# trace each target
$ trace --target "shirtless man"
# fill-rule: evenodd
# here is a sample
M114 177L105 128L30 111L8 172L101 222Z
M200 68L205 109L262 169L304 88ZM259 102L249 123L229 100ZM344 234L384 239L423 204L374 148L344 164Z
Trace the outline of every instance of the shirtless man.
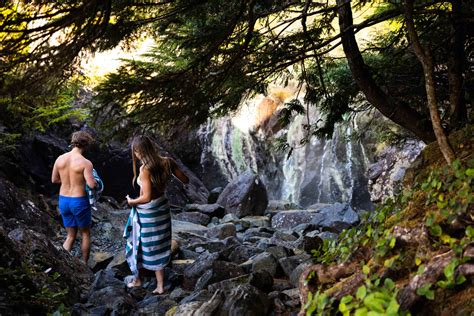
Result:
M72 150L58 157L54 165L52 173L52 183L57 183L61 184L59 198L59 208L67 234L67 238L63 245L65 250L71 251L79 227L82 237L82 241L81 248L83 260L87 263L89 258L90 248L91 207L85 189L86 183L92 190L95 186L96 182L93 176L93 164L82 155L93 139L87 132L83 131L73 133L71 140Z

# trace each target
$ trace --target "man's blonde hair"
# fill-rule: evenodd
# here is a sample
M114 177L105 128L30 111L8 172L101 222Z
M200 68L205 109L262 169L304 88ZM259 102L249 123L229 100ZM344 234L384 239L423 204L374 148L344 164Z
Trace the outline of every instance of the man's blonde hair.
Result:
M71 140L71 144L73 147L82 148L80 149L87 148L94 140L93 138L88 132L84 131L77 131L72 134Z

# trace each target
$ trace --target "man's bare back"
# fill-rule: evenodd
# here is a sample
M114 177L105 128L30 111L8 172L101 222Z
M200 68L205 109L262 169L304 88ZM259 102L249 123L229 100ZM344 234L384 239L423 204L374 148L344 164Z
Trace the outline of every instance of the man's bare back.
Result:
M83 156L77 148L75 148L70 152L66 153L58 157L53 167L52 182L61 184L59 195L70 197L81 197L86 196L85 187L86 182L92 189L95 185L95 182L92 171L93 167L92 163Z

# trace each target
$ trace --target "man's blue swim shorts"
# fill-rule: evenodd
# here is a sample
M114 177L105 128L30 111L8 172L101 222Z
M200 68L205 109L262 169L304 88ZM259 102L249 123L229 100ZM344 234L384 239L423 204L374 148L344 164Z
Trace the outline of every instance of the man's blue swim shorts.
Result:
M91 207L87 196L79 197L68 197L59 195L59 209L63 219L64 227L77 227L84 228L90 226L92 221L91 211Z

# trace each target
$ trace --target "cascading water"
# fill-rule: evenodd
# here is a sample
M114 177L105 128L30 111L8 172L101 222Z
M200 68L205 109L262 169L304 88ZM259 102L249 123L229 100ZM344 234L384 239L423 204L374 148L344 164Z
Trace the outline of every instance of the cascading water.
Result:
M367 166L367 155L361 142L351 137L357 126L351 127L350 122L338 125L331 139L313 139L301 146L300 142L307 132L302 126L307 123L307 115L297 115L288 127L280 129L274 115L283 104L280 98L260 97L246 102L240 111L233 116L210 120L200 129L200 138L203 149L201 160L205 183L209 188L225 185L219 179L232 180L249 168L258 173L266 186L270 199L287 200L305 207L318 203L346 202L360 208L366 208L371 206L365 175ZM286 134L289 145L294 148L291 155L287 158L287 152L277 151L274 146L275 138ZM321 117L314 107L309 107L308 115L312 123Z

